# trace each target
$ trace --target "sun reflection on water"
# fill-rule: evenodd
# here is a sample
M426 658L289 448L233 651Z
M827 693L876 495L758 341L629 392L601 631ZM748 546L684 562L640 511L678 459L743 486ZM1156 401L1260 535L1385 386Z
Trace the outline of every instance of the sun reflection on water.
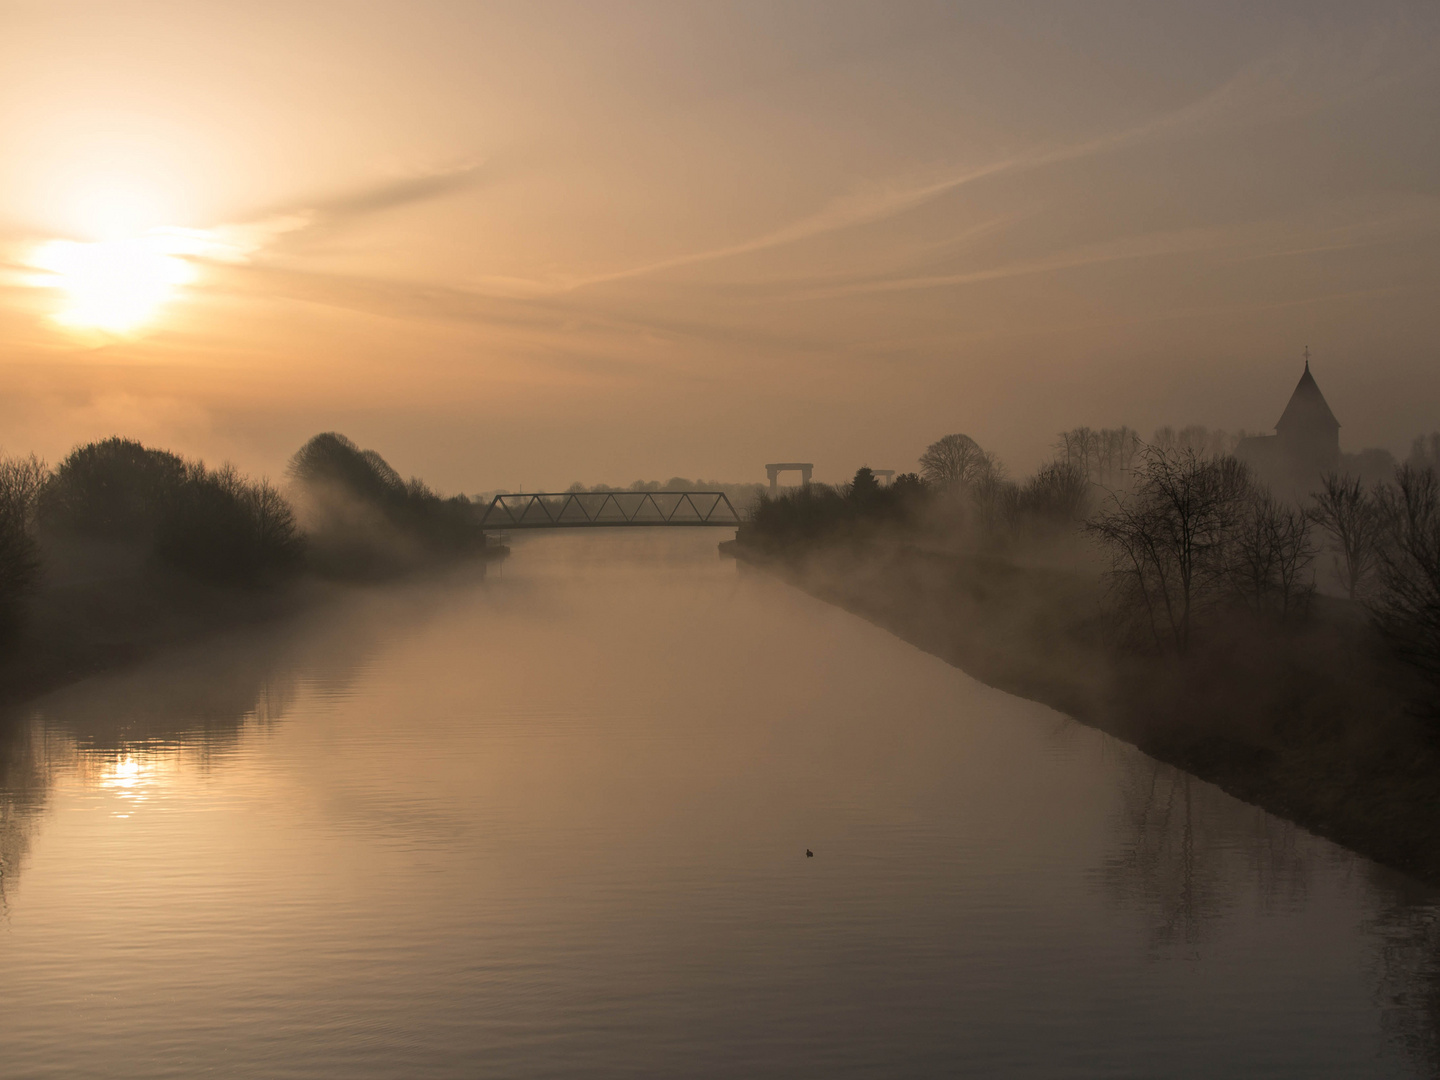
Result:
M165 783L178 768L179 764L175 748L166 746L132 747L113 752L84 755L91 758L90 766L91 782L99 791L122 802L111 812L113 817L129 817L141 804L152 801L160 795Z

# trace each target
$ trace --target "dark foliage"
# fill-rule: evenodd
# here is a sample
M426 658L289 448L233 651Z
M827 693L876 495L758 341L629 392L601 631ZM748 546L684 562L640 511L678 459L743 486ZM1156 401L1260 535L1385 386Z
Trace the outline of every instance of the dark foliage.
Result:
M869 466L862 466L851 483L840 488L814 483L774 496L761 492L750 513L747 532L769 544L781 544L818 538L837 532L847 532L913 519L931 497L930 485L914 473L898 475L889 485L880 485Z
M147 542L152 541L166 500L178 489L186 477L186 462L172 453L146 448L136 441L115 437L76 448L62 461L39 496L38 511L42 527L105 540Z
M476 508L465 496L441 497L417 479L406 481L376 452L362 449L339 433L323 433L309 440L292 458L289 471L300 495L311 545L311 566L320 572L339 577L386 577L428 563L478 554L486 543Z
M248 483L230 466L211 472L198 463L187 466L184 478L167 494L157 526L155 550L162 562L207 581L235 584L253 584L290 573L300 566L305 546L289 504L269 482Z
M40 549L33 530L35 504L46 475L44 465L32 456L28 459L0 460L0 640L7 640L18 629L26 599L39 580L41 565Z
M1378 587L1368 603L1376 624L1402 658L1415 665L1435 686L1440 687L1440 482L1432 468L1407 465L1397 468L1394 485L1382 485L1375 494L1382 523L1377 569Z
M158 563L217 584L254 585L285 575L298 567L304 543L288 503L270 484L246 482L230 465L214 471L165 451L150 449L132 440L113 438L76 448L45 483L38 500L39 519L45 530L138 547L150 553Z
M1109 504L1088 523L1089 530L1100 540L1112 560L1113 610L1121 626L1140 630L1157 648L1186 652L1202 620L1227 603L1239 601L1261 614L1274 613L1283 621L1304 615L1314 583L1309 569L1315 555L1306 516L1257 488L1246 466L1232 456L1207 456L1194 449L1164 449L1152 445L1143 452L1133 492L1113 494Z

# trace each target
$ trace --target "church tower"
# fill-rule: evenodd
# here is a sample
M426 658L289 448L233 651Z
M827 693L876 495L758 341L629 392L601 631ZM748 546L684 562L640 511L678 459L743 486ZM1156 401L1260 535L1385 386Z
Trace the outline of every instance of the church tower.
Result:
M1259 478L1279 494L1289 497L1300 497L1316 488L1322 475L1339 467L1341 457L1339 442L1340 425L1321 392L1309 368L1309 347L1305 351L1305 369L1275 428L1276 435L1243 438L1235 453L1250 464Z
M1340 426L1319 388L1309 368L1307 347L1305 358L1305 369L1289 402L1275 427L1277 448L1296 479L1306 479L1338 467L1340 457L1339 434Z

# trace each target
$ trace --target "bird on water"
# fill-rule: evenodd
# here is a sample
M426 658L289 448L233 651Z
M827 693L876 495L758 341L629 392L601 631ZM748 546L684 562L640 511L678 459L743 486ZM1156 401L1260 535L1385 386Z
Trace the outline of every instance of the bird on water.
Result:
M807 848L806 851L806 858L810 858L814 856L814 852Z

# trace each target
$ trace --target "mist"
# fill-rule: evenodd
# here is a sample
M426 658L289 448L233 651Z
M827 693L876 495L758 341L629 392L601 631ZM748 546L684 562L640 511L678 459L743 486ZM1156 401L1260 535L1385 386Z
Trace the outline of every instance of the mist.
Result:
M1434 1077L1440 1067L1440 464L1440 10L1411 0L1200 5L706 0L237 4L21 0L0 6L0 833L0 1072L6 1076L583 1077Z

